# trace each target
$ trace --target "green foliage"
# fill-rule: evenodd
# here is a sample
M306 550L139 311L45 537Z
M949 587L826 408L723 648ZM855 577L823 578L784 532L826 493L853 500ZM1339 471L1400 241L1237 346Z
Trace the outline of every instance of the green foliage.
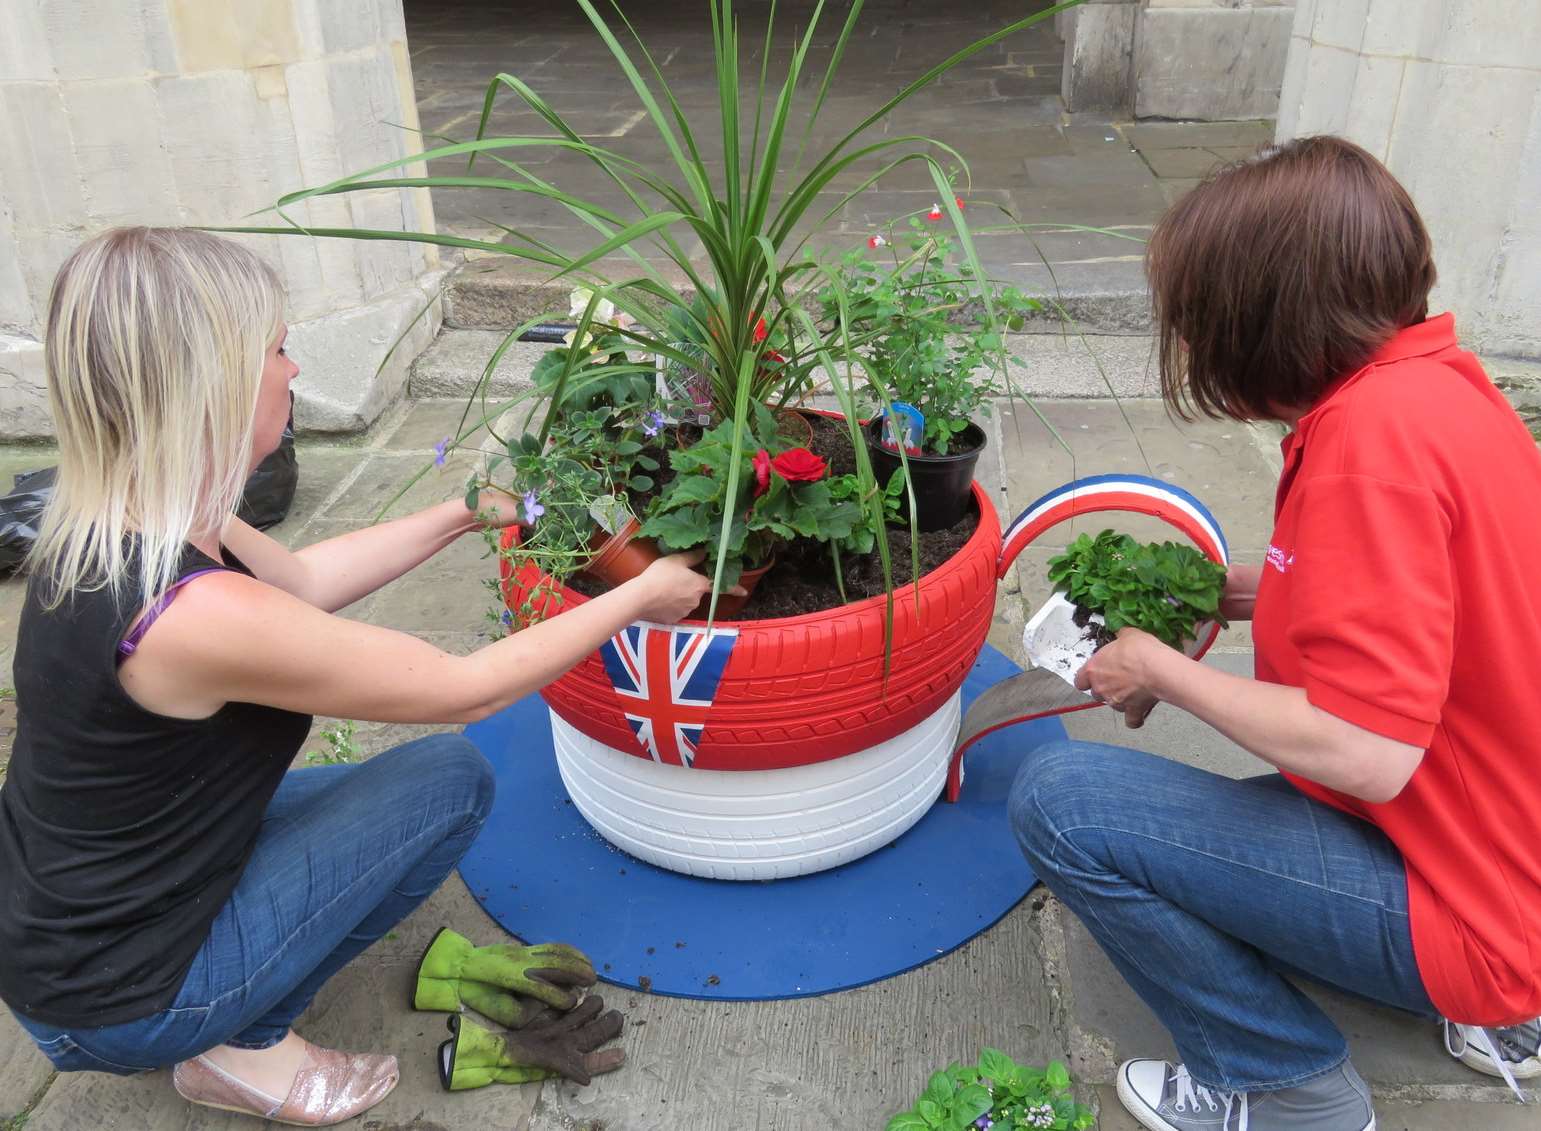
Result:
M1182 648L1185 642L1196 638L1197 626L1204 621L1225 622L1219 611L1226 575L1225 568L1213 562L1191 546L1172 542L1139 544L1132 537L1105 529L1094 538L1083 533L1065 552L1049 561L1048 579L1055 588L1064 592L1071 602L1103 616L1109 633L1131 626L1149 632L1174 648Z
M762 405L754 405L753 451L735 451L733 422L725 422L707 431L693 446L670 454L670 464L676 475L650 504L641 534L655 539L668 553L706 547L708 569L720 572L722 587L734 586L743 570L768 564L780 544L803 537L840 545L862 542L857 530L866 528L858 481L852 475L793 483L771 470L761 491L754 466L754 452L766 451L756 437L772 437L768 444L779 448L774 421ZM727 540L716 537L724 514L732 516Z
M852 328L866 343L865 352L889 399L914 405L925 417L924 451L944 455L975 412L989 413L990 397L1006 393L1004 338L998 327L977 321L987 291L1002 326L1019 330L1028 314L1042 309L1042 304L1014 288L979 282L955 257L953 240L935 234L912 216L907 236L890 242L892 264L882 264L865 251L854 251L843 260L838 279ZM820 294L824 320L838 318L841 296L832 284ZM867 407L876 412L884 398L876 396Z
M356 724L350 719L322 729L320 736L325 744L324 750L308 752L305 756L306 763L310 765L323 765L352 764L358 761L359 754L354 741Z
M932 1075L924 1091L911 1108L890 1118L885 1131L972 1131L991 1127L997 1131L1023 1131L1043 1129L1050 1131L1085 1131L1096 1124L1092 1111L1076 1102L1070 1092L1070 1076L1062 1063L1054 1062L1043 1069L1021 1066L999 1050L985 1047L976 1065L953 1065Z

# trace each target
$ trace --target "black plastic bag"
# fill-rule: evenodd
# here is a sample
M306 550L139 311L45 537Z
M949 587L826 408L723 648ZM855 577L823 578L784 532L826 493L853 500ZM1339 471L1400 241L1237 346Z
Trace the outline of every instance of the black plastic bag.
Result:
M17 570L37 538L42 513L52 493L57 469L52 467L16 475L12 493L0 497L0 574ZM278 448L267 456L249 478L237 513L238 517L259 529L266 529L286 517L297 489L299 475L291 415Z

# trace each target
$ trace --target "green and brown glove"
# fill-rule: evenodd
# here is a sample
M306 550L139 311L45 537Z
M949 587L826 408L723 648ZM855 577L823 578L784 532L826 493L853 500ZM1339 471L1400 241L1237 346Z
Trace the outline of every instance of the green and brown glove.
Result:
M597 979L592 963L581 951L564 944L525 945L509 943L480 947L446 927L434 937L420 962L411 1003L415 1009L456 1012L464 1005L508 1027L521 1028L549 1018L550 1011L569 1011L579 1002L580 990L594 985Z
M494 1033L457 1014L447 1019L451 1038L439 1045L438 1064L442 1086L449 1091L472 1089L495 1083L520 1084L559 1075L586 1086L593 1076L613 1071L625 1063L624 1049L595 1050L620 1034L625 1020L617 1010L605 1011L602 997L590 995L581 1005L555 1020L535 1023L518 1032Z

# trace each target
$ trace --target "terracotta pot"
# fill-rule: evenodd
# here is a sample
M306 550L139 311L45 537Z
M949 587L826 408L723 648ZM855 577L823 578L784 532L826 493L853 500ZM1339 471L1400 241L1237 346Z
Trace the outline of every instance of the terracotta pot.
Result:
M810 448L813 441L814 434L812 422L804 413L796 409L782 409L775 414L779 438L786 440L788 448Z
M633 517L618 533L609 536L602 530L597 531L590 545L596 549L594 555L581 573L614 588L639 575L662 555L651 539L640 539L636 537L641 524Z
M719 596L717 604L717 618L734 615L741 611L761 579L775 565L774 557L771 562L755 569L742 571L738 584L746 591L742 596L724 593ZM686 619L699 620L707 620L710 598L708 594Z

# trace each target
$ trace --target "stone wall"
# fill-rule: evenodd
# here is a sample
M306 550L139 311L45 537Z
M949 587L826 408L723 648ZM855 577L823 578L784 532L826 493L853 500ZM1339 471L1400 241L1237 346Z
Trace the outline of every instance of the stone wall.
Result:
M1487 353L1541 359L1541 4L1533 0L1298 0L1278 125L1280 139L1324 132L1350 137L1382 159L1410 192L1431 230L1440 278L1434 297L1436 309L1453 309L1465 343Z
M1273 117L1277 108L1291 25L1294 0L1093 0L1056 18L1066 43L1062 93L1069 109L1123 111L1141 118L1231 120Z
M64 257L84 239L115 225L227 225L271 204L282 194L419 151L415 103L400 0L12 0L0 5L0 439L49 434L39 341L51 277ZM420 322L382 372L376 372L390 345L423 307L438 264L435 249L405 243L314 240L307 237L243 237L279 269L288 287L292 350L303 369L296 387L298 423L315 431L364 427L401 390L411 360L437 329L432 315ZM426 190L384 190L307 202L289 214L304 225L433 231L432 205Z

